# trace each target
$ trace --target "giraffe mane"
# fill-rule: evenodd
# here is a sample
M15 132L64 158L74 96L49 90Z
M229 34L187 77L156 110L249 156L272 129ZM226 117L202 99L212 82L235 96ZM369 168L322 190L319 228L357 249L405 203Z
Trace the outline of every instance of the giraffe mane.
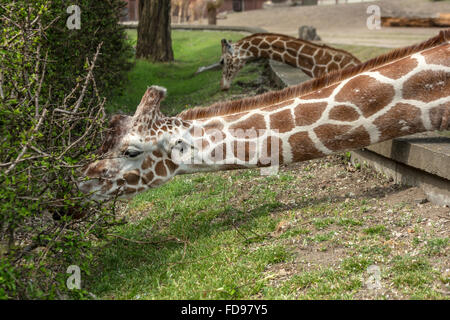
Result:
M345 50L332 47L329 46L325 44L311 42L311 41L300 39L285 35L276 33L256 33L251 35L250 35L239 40L236 44L242 41L247 40L258 37L272 36L281 38L284 41L288 41L295 42L301 44L306 44L315 47L319 49L327 49L343 53L348 55L354 59L359 62L362 62L354 56L354 55L349 52ZM272 42L272 46L278 47L273 43ZM284 49L284 47L281 48Z
M307 81L298 85L289 87L278 91L269 92L259 95L242 99L215 103L208 107L195 107L182 112L177 116L184 120L194 120L239 113L268 106L298 97L329 86L358 74L394 61L429 48L437 46L450 40L450 28L442 31L436 36L421 43L397 49L369 60L363 63L337 71L333 71L321 77Z

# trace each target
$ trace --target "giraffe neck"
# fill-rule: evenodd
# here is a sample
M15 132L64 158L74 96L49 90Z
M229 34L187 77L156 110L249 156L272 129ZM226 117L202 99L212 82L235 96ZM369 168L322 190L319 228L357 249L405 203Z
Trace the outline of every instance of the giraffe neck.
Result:
M362 148L375 143L410 134L448 128L450 113L450 66L449 61L450 43L446 42L437 46L356 74L326 87L270 104L240 112L193 120L190 133L195 144L200 151L197 156L197 161L184 172L207 171L241 168L247 168L290 163L321 157L338 152Z
M333 70L340 70L350 66L356 65L361 62L348 52L323 45L319 45L308 41L282 35L272 34L257 34L245 38L236 43L235 46L242 58L247 60L253 58L267 58L285 63L300 69L311 77L317 78Z

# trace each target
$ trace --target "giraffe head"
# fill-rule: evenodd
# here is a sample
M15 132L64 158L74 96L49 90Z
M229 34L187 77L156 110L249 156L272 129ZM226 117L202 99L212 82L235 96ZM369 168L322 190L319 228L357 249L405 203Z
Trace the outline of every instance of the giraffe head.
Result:
M221 39L222 49L222 54L220 62L222 64L222 68L221 90L227 90L230 88L232 80L235 76L245 64L245 60L240 57L239 52L231 42L225 39Z
M166 117L159 111L159 104L166 94L166 89L156 86L151 86L145 93L133 116L121 115L115 115L110 122L110 127L106 134L105 139L99 151L101 158L83 168L83 175L88 178L79 183L79 187L82 192L91 194L94 200L108 200L115 197L124 198L131 196L146 189L156 187L170 180L180 168L178 160L174 160L174 150L188 149L183 134L190 123L176 118Z

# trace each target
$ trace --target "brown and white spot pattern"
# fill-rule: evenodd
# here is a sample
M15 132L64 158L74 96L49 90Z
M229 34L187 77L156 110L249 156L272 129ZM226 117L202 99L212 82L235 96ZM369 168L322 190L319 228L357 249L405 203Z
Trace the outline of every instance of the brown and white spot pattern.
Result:
M240 112L186 121L176 117L164 117L159 110L159 102L164 95L164 90L157 87L149 87L133 117L116 117L112 124L121 128L114 129L102 148L109 158L94 162L85 169L85 174L94 179L81 185L81 189L86 192L95 191L100 197L107 198L119 194L128 196L162 184L178 174L209 171L269 166L307 160L338 152L360 148L385 140L414 133L448 128L450 124L450 42L446 42L396 60L386 62L309 93L286 98L285 102L275 98L273 103ZM257 36L248 43L246 48L261 51L275 43L288 51L290 43L272 35L267 37ZM334 54L295 43L291 46L319 60L345 61L348 57L338 57ZM179 159L175 157L176 151L184 155Z
M231 81L248 60L256 58L264 58L279 61L300 69L309 76L317 78L329 72L343 69L361 63L358 59L346 51L337 49L284 35L266 33L264 34L256 34L242 39L234 44L228 44L229 47L223 49L222 60L224 61L223 72L221 83L222 89L228 89L230 85Z

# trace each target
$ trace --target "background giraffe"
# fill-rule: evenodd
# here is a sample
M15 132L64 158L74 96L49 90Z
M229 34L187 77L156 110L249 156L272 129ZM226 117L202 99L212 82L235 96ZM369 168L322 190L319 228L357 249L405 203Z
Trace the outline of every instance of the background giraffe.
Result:
M171 0L171 17L175 16L174 15L174 12L177 11L177 23L179 24L188 20L188 10L189 6L192 1L193 0Z
M134 116L116 116L111 123L111 129L100 151L106 157L87 166L83 171L91 180L80 183L80 189L98 199L109 199L115 196L127 197L149 188L158 186L179 174L198 172L260 167L297 162L325 156L333 153L360 148L389 139L419 132L448 128L450 123L450 30L445 30L435 37L418 45L402 48L363 63L287 89L245 99L215 104L207 108L196 108L188 110L174 117L165 117L159 110L159 104L167 92L164 88L153 86L146 91Z
M351 66L357 65L361 62L349 52L324 45L318 44L284 35L271 33L258 33L246 37L233 44L225 39L222 40L222 54L220 62L223 66L221 85L222 90L228 90L232 80L245 64L249 60L257 58L266 58L282 62L301 69L305 73L310 77L317 78L331 71L338 70Z
M216 10L223 4L223 0L171 0L171 16L173 17L175 12L177 12L177 23L179 24L183 22L200 20L200 24L204 16L208 13L208 19L214 19L214 21L208 21L208 24L216 24L215 20L216 16Z

